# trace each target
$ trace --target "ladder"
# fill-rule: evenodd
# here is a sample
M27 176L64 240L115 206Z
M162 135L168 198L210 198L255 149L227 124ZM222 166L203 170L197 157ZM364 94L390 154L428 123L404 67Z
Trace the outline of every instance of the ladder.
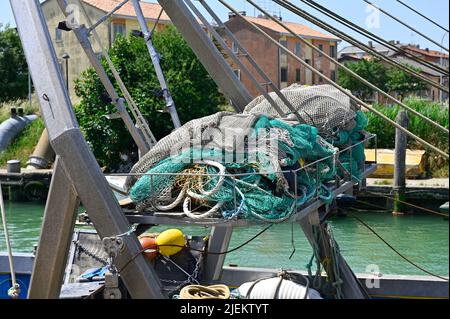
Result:
M149 32L147 24L141 8L139 0L132 0L135 10L143 35L146 44L151 57L152 62L154 66L158 80L159 80L162 91L166 104L167 109L171 116L175 129L181 127L181 123L178 114L176 110L175 104L168 88L164 74L160 64L159 54L158 53L153 45L152 39L153 33Z

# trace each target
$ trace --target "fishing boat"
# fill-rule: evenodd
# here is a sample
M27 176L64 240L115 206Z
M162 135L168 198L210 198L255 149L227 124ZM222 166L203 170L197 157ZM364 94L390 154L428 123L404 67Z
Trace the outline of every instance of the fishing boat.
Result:
M50 142L57 156L38 245L35 254L0 254L1 296L28 298L190 298L195 294L223 299L229 298L318 299L411 298L448 298L448 278L414 276L356 275L342 256L327 221L337 209L351 206L352 196L364 188L364 180L377 169L376 161L365 161L364 146L376 142L376 135L364 131L364 115L357 104L373 111L371 107L331 81L328 86L277 88L251 58L244 54L273 90L270 94L261 87L261 96L253 100L211 38L210 34L222 44L224 40L189 0L159 0L161 5L236 110L233 114L224 112L180 125L170 94L165 96L176 130L157 144L126 88L121 88L135 117L135 124L90 45L89 34L95 34L95 26L106 20L111 13L89 27L61 22L61 29L75 34L143 156L130 173L104 175L79 129L43 15L38 1L12 0L11 4L41 107ZM298 224L313 247L315 268L311 265L308 272L288 269L266 269L223 266L234 227L269 225L282 222ZM188 149L189 153L171 154L178 142L191 139L197 123L202 128L247 129L245 136L255 127L262 128L263 133L273 129L278 134L276 140L284 143L280 150L272 147L256 151L264 157L249 161L250 147L246 143L246 161L231 164L226 160L206 157L203 148ZM156 234L148 234L154 225L209 227L209 237L197 237L172 229ZM150 55L154 58L151 38L138 0L132 0ZM86 211L82 219L96 230L74 230L75 213L81 202ZM349 134L339 137L343 145L331 144L327 134L335 129ZM168 161L198 152L201 156L196 163ZM200 4L211 14L225 33L231 34L205 1ZM168 92L157 58L154 62L162 87ZM245 70L245 66L226 45L222 45L230 57ZM70 16L66 0L57 0L62 12ZM320 71L297 57L304 66L320 76ZM240 13L222 0L218 0L237 16L243 18ZM414 134L391 121L397 129L415 138ZM121 82L112 62L108 62L117 81ZM144 247L142 236L149 238L152 246ZM289 55L293 53L265 34ZM242 53L246 52L237 39L232 38ZM211 135L210 143L215 143L219 137ZM113 11L118 10L129 1L123 1ZM120 193L123 198L118 200L114 193ZM238 154L232 145L230 153ZM228 144L221 148L229 152ZM265 32L252 24L258 32Z

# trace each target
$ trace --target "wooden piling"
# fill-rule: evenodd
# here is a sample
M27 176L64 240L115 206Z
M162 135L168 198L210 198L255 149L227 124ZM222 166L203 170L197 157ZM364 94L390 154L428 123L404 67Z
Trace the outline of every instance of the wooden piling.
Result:
M406 197L405 195L406 183L406 159L407 137L405 133L398 129L396 129L395 140L395 151L394 174L394 184L393 188L394 192L394 204L393 215L402 215L406 213L406 208L404 204L398 201L405 201ZM409 122L407 112L402 110L397 114L396 122L403 127L407 129Z

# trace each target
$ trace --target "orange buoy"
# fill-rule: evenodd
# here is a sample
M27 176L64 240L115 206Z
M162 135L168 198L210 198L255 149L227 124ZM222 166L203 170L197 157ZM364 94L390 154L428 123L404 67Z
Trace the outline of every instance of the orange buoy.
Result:
M145 249L144 255L151 261L155 259L158 253L158 247L156 243L156 239L152 237L146 236L147 237L143 237L139 238L139 241L142 247L142 249Z

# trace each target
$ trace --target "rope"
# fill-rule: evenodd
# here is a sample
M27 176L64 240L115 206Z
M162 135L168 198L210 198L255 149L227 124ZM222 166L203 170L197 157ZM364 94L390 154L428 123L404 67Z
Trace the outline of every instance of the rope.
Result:
M449 130L446 128L405 104L362 77L342 63L335 59L325 52L306 40L295 32L285 24L268 13L263 9L251 0L246 0L251 4L270 19L282 27L290 33L294 37L298 39L303 43L315 51L318 52L328 60L342 68L346 72L363 83L384 96L404 109L419 117L430 124L443 131L449 134Z
M316 68L312 66L274 39L254 23L244 17L235 9L231 6L224 0L217 0L222 4L234 13L238 17L243 21L249 25L255 30L266 38L275 45L288 54L306 68L318 76L322 77L328 83L349 97L349 98L363 106L365 108L384 120L401 131L414 139L423 145L435 151L443 156L447 159L449 158L449 155L437 147L424 140L416 135L395 122L382 113L355 96L343 88L334 81L322 73Z
M344 25L356 32L370 39L379 43L383 43L387 47L397 53L401 53L405 55L409 58L419 63L435 70L443 74L448 74L448 70L442 68L437 65L419 58L416 56L400 48L380 37L370 32L358 25L341 16L312 0L299 0L326 15L339 23ZM279 0L275 0L276 3ZM447 90L448 93L448 87Z
M449 91L448 87L446 87L425 77L415 70L392 59L378 52L370 47L364 43L352 37L351 37L327 23L310 14L306 11L302 10L294 5L290 3L274 0L278 4L289 10L295 14L318 26L323 29L341 39L348 42L353 45L368 53L405 72L415 77L424 81L430 85L446 92L450 92Z
M423 211L437 215L445 217L449 217L449 215L447 214L442 213L426 208L412 204L408 202L403 201L398 199L392 198L392 197L377 193L367 192L370 194L386 198L390 200L399 202L406 205Z
M8 296L13 299L18 299L20 292L20 286L16 279L14 268L13 257L10 239L7 225L6 216L6 211L3 198L2 185L0 182L0 202L1 214L5 239L8 255L9 264L10 272L11 276L12 286L8 291Z
M400 0L395 0L399 3L412 11L422 17L435 25L448 33L449 31L449 30L437 23L423 14L407 4Z
M180 292L179 299L230 299L230 292L228 287L225 285L218 284L220 285L203 286L201 285L190 285L183 288Z
M445 47L436 41L432 39L423 33L412 27L406 23L380 7L367 0L362 0L365 2L369 5L373 7L383 13L387 16L406 27L412 31L416 33L426 39L432 43L449 52L449 49Z
M352 214L351 217L354 218L370 231L376 236L384 243L394 252L408 263L425 273L432 276L443 280L448 282L450 280L449 279L438 275L432 272L425 269L414 262L401 253L390 244L384 239L372 228L360 218ZM349 208L353 210L355 209Z

